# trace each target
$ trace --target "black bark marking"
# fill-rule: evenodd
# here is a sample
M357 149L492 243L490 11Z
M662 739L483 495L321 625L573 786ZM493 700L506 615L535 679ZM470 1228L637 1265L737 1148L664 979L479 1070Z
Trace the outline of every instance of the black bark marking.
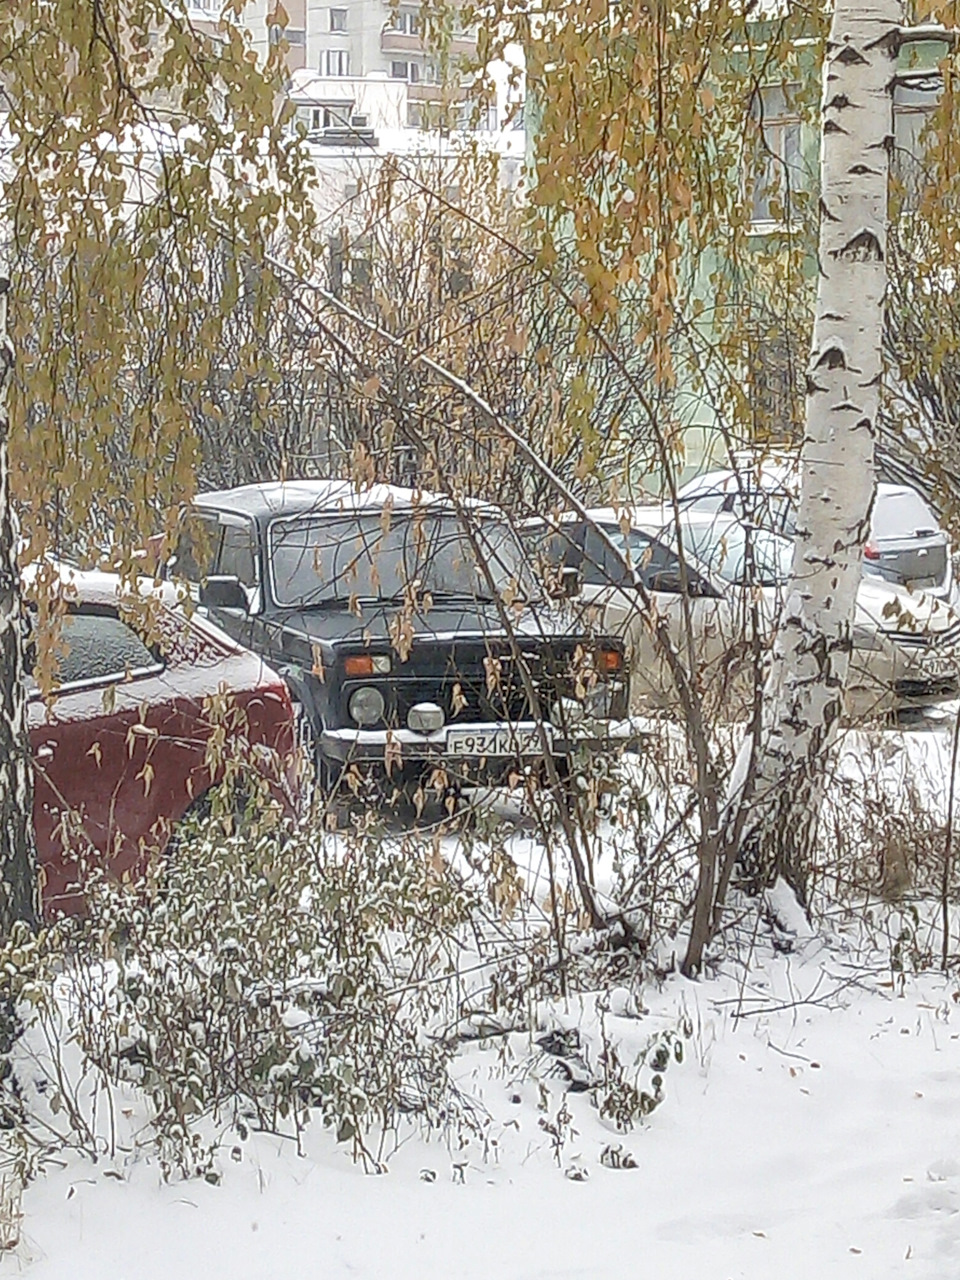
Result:
M860 52L848 44L836 54L835 60L846 66L859 65L868 65L868 60Z
M880 243L876 235L868 229L863 229L840 249L832 253L834 259L849 262L883 262L884 256Z
M845 356L842 350L837 344L829 347L821 353L814 366L816 369L825 368L829 370L833 370L839 368L846 369L847 367Z

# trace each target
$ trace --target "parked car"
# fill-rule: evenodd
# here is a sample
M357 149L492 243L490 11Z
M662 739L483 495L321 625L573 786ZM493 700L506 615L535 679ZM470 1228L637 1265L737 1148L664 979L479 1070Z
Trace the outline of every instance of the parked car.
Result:
M118 579L113 575L64 571L68 600L58 647L62 647L56 689L45 697L32 681L28 696L29 730L35 768L34 821L46 914L73 913L83 909L77 859L98 861L116 878L142 876L151 857L162 853L178 823L199 807L223 774L227 755L255 768L284 806L292 809L296 798L295 726L290 696L278 674L205 620L185 616L171 587L153 596L149 611L125 608ZM217 749L207 752L214 734Z
M956 604L957 590L954 578L949 538L926 501L910 486L882 482L877 485L870 534L863 553L863 574L914 590L922 590ZM678 491L678 501L685 511L729 513L775 532L794 534L800 480L794 463L750 463L737 470L714 471L695 478Z
M562 565L579 575L581 603L607 631L624 636L630 648L631 710L675 704L674 679L644 617L641 585L668 623L671 641L688 663L695 657L704 688L739 713L749 697L753 666L753 636L766 650L775 627L792 563L792 540L766 529L754 529L726 513L685 512L678 523L664 525L664 508L634 509L625 520L610 508L591 511L587 522L574 516L539 525L539 551L550 573ZM960 688L960 616L947 604L924 592L911 593L897 585L865 577L858 588L851 668L845 696L846 713L855 718L933 704L955 696ZM524 536L528 546L534 546L536 530L528 524ZM603 529L614 548L597 531Z
M578 742L626 713L624 641L575 629L527 571L524 554L502 511L476 503L463 510L444 498L382 485L362 490L338 479L252 485L198 496L170 571L194 583L198 602L223 629L272 663L284 674L314 739L321 786L331 789L359 774L411 788L439 778L500 781L520 765L534 765L549 749L563 765Z

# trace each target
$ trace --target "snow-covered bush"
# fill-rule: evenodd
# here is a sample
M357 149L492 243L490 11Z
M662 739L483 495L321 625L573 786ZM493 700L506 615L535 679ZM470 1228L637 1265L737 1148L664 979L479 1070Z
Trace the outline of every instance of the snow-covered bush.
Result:
M318 823L306 823L294 831L249 829L229 832L220 818L210 818L180 841L157 898L103 880L89 887L90 915L69 941L72 954L66 993L69 1023L86 1058L110 1080L134 1083L150 1101L152 1125L167 1172L206 1173L212 1168L218 1122L241 1133L253 1126L299 1135L311 1116L317 1116L363 1158L376 1164L381 1140L405 1116L426 1116L432 1125L446 1119L452 1098L445 1069L450 1048L426 1033L444 993L425 979L454 933L466 921L476 900L422 841L385 839L373 828L334 838Z
M6 1060L12 1064L0 1098L31 1151L25 1172L64 1145L76 1145L96 1158L124 1149L128 1159L157 1158L164 1173L217 1178L220 1158L254 1128L285 1134L300 1144L308 1123L319 1120L369 1168L380 1169L413 1126L462 1146L482 1130L483 1102L461 1092L448 1065L466 1041L535 1031L549 1002L641 979L652 953L642 932L662 922L650 895L677 878L646 867L647 785L633 769L612 773L616 786L590 788L589 823L580 827L582 863L610 923L592 928L555 800L540 791L423 810L404 816L354 802L335 831L323 803L291 827L252 801L242 815L233 799L186 825L146 882L118 884L78 854L76 875L89 907L83 919L63 921L35 937L21 931L0 950L0 1009L17 1010L26 1032ZM615 1077L637 1085L643 1066L632 1049L623 1069L609 1059L593 1103L611 1117ZM643 1112L643 1100L621 1116L624 1128Z

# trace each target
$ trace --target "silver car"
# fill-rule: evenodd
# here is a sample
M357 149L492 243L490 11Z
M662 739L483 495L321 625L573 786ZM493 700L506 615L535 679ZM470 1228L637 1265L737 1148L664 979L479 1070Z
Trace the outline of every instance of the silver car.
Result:
M689 512L665 527L665 509L653 506L620 513L610 508L591 511L589 522L569 515L553 525L540 521L524 530L524 538L549 569L579 573L579 604L605 631L622 634L629 644L632 711L672 706L676 699L674 681L660 647L652 635L642 597L645 592L667 622L672 643L689 667L696 665L704 695L727 713L742 714L752 694L755 647L766 653L777 623L793 556L792 540L768 530L750 528L730 515ZM960 617L945 601L877 579L863 578L858 591L850 673L845 694L845 713L855 719L939 703L960 691ZM601 527L616 551L596 532Z
M930 592L940 599L957 602L949 539L926 501L910 486L880 482L877 487L868 542L864 548L863 569L864 575L912 589ZM791 536L795 530L799 478L797 468L792 462L745 463L740 469L714 471L695 478L678 490L678 502L684 511L706 513L727 513L773 531Z

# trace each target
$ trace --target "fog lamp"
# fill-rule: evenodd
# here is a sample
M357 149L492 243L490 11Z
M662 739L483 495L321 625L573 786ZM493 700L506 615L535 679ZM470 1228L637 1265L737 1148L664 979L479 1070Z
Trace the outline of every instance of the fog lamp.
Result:
M407 719L408 727L413 731L425 734L435 732L442 728L445 722L445 716L441 707L431 702L422 702L411 707Z

